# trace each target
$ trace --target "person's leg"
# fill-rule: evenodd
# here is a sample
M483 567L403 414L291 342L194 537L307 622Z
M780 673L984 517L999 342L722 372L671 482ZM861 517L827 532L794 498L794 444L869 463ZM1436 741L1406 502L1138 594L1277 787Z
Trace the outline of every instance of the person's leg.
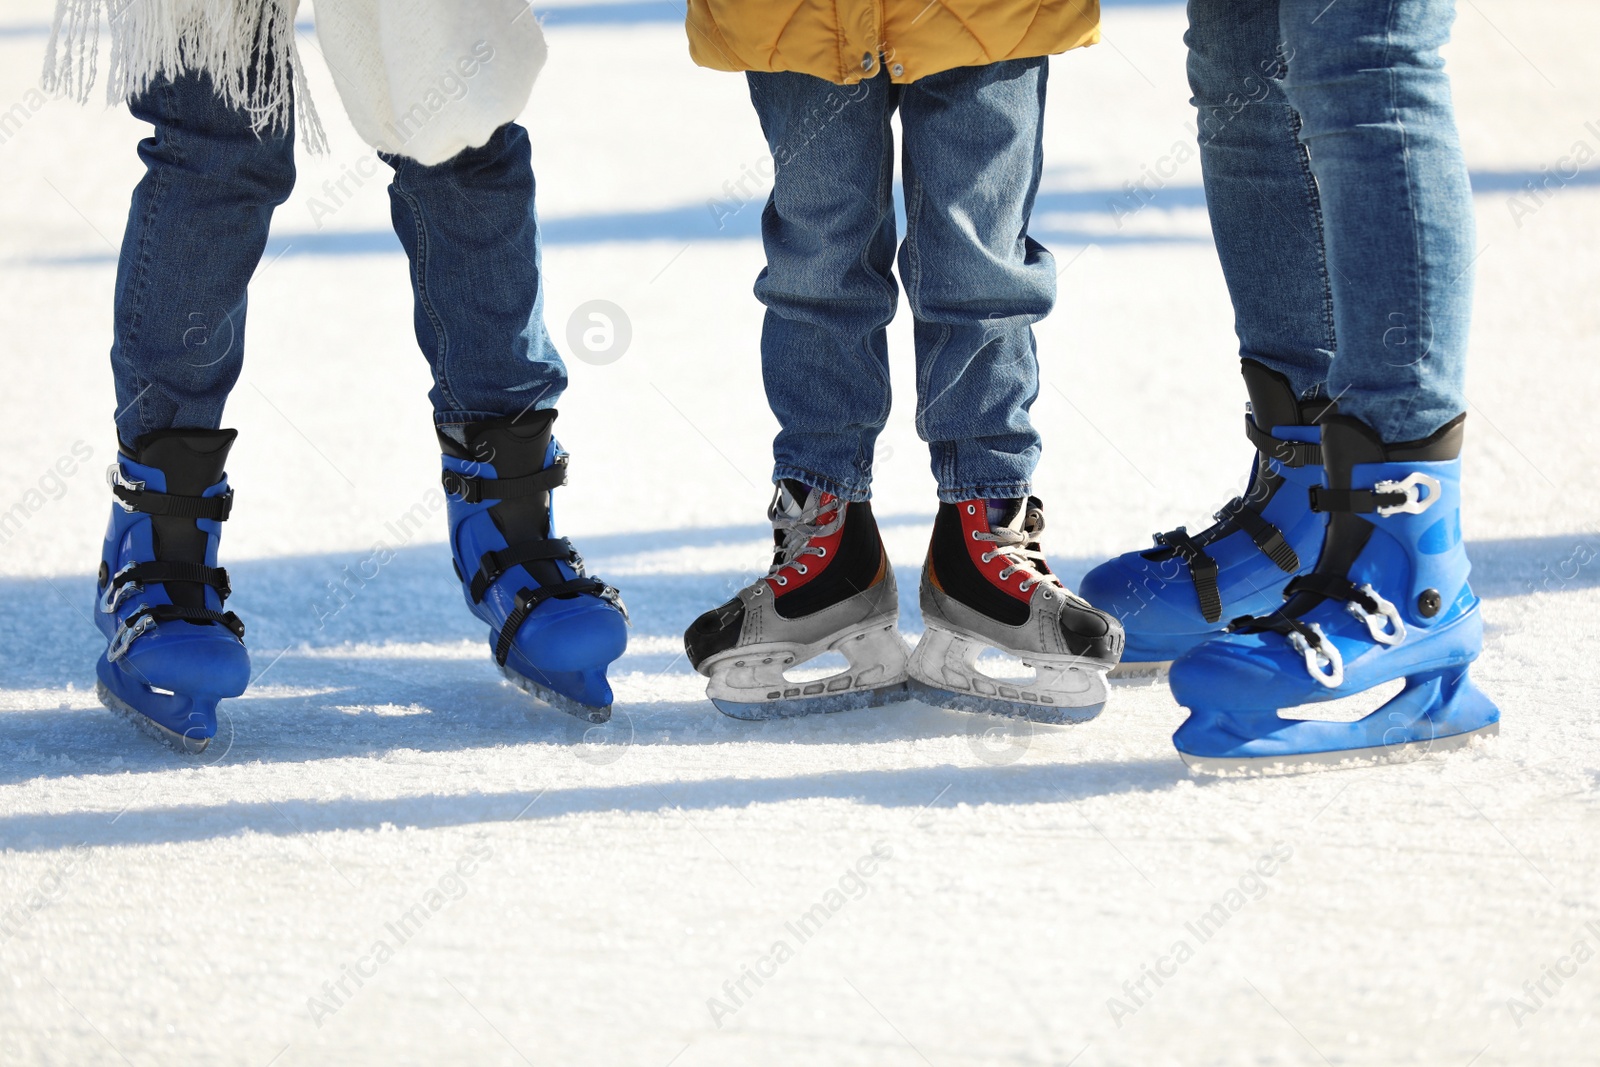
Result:
M390 189L393 224L410 260L416 337L435 377L430 393L441 452L452 555L468 606L489 628L489 642L497 665L508 679L553 706L593 723L608 720L612 696L605 669L626 649L626 618L616 589L586 573L580 554L554 530L552 494L565 481L566 455L552 434L557 402L567 383L565 368L545 328L541 251L528 137L522 127L507 123L484 144L431 167L401 156L384 156L395 172Z
M1218 520L1192 536L1184 526L1156 535L1155 546L1123 554L1089 571L1079 592L1123 620L1129 636L1120 675L1157 678L1174 658L1220 631L1236 616L1272 611L1289 581L1313 564L1327 520L1310 508L1309 490L1322 482L1319 420L1326 410L1326 383L1335 345L1333 306L1325 257L1320 199L1306 149L1299 140L1300 119L1286 99L1282 83L1288 51L1280 38L1277 0L1191 0L1188 7L1188 67L1206 197L1215 243L1233 307L1249 407L1245 430L1256 450L1246 491L1215 511Z
M749 92L776 164L774 188L761 217L767 263L756 282L755 295L767 307L762 336L763 375L768 401L781 426L774 443L775 481L789 477L853 503L869 499L875 441L887 418L891 400L886 328L895 311L897 289L891 274L896 236L892 202L893 144L890 117L899 92L886 75L843 87L803 73L748 73Z
M414 324L417 341L435 377L430 396L439 427L456 426L555 406L567 383L566 371L545 327L541 245L535 206L535 187L527 132L514 123L498 129L483 146L466 150L444 163L427 166L403 156L383 156L395 172L390 188L392 222L409 259L415 297Z
M230 513L232 495L224 468L236 431L216 428L242 363L247 285L264 249L271 215L293 186L292 128L255 134L248 113L222 105L205 75L160 79L129 103L133 114L156 128L138 147L147 172L135 188L117 273L112 356L120 446L113 484L114 502L100 563L95 617L109 644L96 666L100 700L163 740L193 752L204 747L215 732L217 702L242 693L250 677L243 622L223 605L231 589L226 571L217 565L221 524Z
M1474 230L1470 186L1455 124L1449 82L1438 50L1448 38L1454 14L1453 0L1344 0L1332 6L1310 0L1282 0L1282 33L1291 55L1283 88L1304 123L1300 132L1320 188L1338 344L1327 387L1342 413L1358 417L1389 443L1426 438L1464 410L1463 380L1471 301Z
M1050 311L1056 294L1054 257L1026 234L1042 168L1042 129L1048 59L1042 57L957 69L919 79L906 88L902 104L907 235L900 249L900 272L915 319L919 432L929 444L940 503L918 593L926 629L908 668L918 697L937 706L1051 722L1079 722L1097 715L1106 698L1104 675L1120 657L1124 636L1117 622L1070 593L1050 569L1042 550L1043 504L1028 494L1041 446L1028 414L1039 387L1033 324ZM1033 679L1000 686L973 665L985 645L1020 658L1033 667Z
M749 73L748 87L775 162L774 188L761 218L767 264L756 281L755 294L767 308L762 335L763 374L769 403L781 426L774 444L776 489L769 511L776 546L768 573L695 621L684 635L689 662L708 679L708 697L726 715L748 719L799 716L905 700L907 648L897 629L899 593L869 504L874 444L890 409L890 383L885 329L894 312L897 290L891 275L895 237L891 114L901 91L884 74L853 86L839 86L799 73ZM842 654L848 665L826 677L795 683L785 673L830 650Z
M1335 348L1335 320L1325 257L1322 208L1306 147L1300 141L1301 120L1284 94L1283 79L1288 52L1280 34L1277 0L1189 0L1188 75L1197 116L1197 131L1205 192L1216 247L1234 307L1240 355L1286 377L1294 394L1302 400L1322 395Z
M1042 169L1041 139L1048 60L1042 57L957 69L919 79L907 87L900 108L905 137L903 163L908 234L899 252L900 272L915 319L919 433L929 444L940 500L949 503L979 498L1014 499L1027 496L1039 454L1039 437L1028 416L1039 388L1033 324L1051 311L1057 289L1054 257L1026 233Z
M159 79L129 104L134 117L155 125L154 133L137 146L146 171L134 190L118 265L111 358L116 390L118 434L130 446L144 433L176 427L211 429L219 427L224 405L242 367L248 283L261 257L274 208L286 200L295 182L292 127L256 135L248 113L225 106L213 91L208 75L189 74Z
M1312 0L1282 0L1282 24L1291 55L1285 90L1299 113L1325 209L1327 250L1339 344L1328 384L1339 410L1320 419L1325 484L1311 489L1311 506L1330 516L1315 567L1286 586L1287 601L1269 615L1235 620L1227 633L1189 652L1171 667L1172 694L1191 713L1173 739L1192 766L1229 771L1251 766L1333 763L1348 758L1388 762L1463 744L1498 730L1499 710L1469 679L1468 666L1482 651L1482 622L1461 530L1462 377L1469 312L1473 238L1470 195L1438 49L1447 38L1453 12L1450 0L1344 0L1330 7ZM1362 693L1401 678L1406 686L1362 719L1284 718L1281 709Z

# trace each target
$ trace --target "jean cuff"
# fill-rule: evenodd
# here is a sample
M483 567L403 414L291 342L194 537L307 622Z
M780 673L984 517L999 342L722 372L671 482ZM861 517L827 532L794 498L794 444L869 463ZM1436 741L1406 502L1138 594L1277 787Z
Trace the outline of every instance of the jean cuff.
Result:
M512 412L463 411L435 411L434 422L436 427L456 426L502 419L519 414L525 409ZM534 410L546 409L555 405L554 397L551 402L534 405Z
M966 486L948 488L941 486L938 490L938 498L942 503L959 503L971 500L986 499L1017 499L1031 495L1031 484L1027 482L1013 482L1013 483Z
M870 484L847 484L817 473L792 466L776 465L773 476L774 484L781 479L793 479L832 495L848 503L858 503L870 500Z

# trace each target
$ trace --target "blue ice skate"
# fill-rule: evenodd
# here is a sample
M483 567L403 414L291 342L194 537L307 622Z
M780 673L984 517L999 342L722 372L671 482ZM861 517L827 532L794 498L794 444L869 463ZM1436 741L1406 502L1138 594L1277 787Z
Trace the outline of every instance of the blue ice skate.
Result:
M499 669L510 681L556 708L591 723L608 721L612 696L605 668L624 653L627 641L627 615L615 588L585 573L582 559L568 540L555 536L550 492L566 482L567 456L552 438L553 409L503 419L443 429L439 432L453 561L470 609L490 627L490 646Z
M228 517L233 497L223 471L236 430L162 430L142 436L132 451L125 445L107 475L115 496L100 566L95 618L109 645L97 664L97 694L106 707L125 715L140 728L180 750L197 754L216 733L218 701L244 693L251 668L238 615L221 610L230 590L227 572L216 565L221 522Z
M1174 735L1174 743L1189 767L1206 772L1268 771L1355 762L1400 762L1497 732L1500 711L1467 677L1468 666L1480 652L1482 631L1479 603L1468 585L1469 564L1460 531L1460 455L1464 415L1423 441L1385 446L1367 426L1349 415L1324 418L1323 442L1330 486L1312 491L1312 507L1332 515L1316 567L1287 584L1287 602L1271 615L1234 620L1227 634L1208 640L1173 663L1170 678L1173 695L1191 714ZM1279 710L1350 696L1402 678L1405 688L1377 710L1354 722L1283 718Z
M1108 676L1114 679L1159 679L1173 659L1223 629L1229 619L1274 610L1288 581L1311 568L1328 521L1310 509L1308 492L1323 481L1319 419L1327 401L1298 401L1286 378L1247 358L1240 364L1250 399L1244 430L1258 451L1246 491L1216 512L1214 525L1191 537L1183 527L1155 536L1155 548L1126 553L1092 569L1080 583L1080 596L1122 621L1127 641L1120 664Z

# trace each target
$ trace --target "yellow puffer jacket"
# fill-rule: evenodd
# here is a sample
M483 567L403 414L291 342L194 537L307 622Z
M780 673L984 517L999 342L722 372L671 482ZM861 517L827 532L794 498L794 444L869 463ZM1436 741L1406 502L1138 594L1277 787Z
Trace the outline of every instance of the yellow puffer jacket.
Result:
M880 61L895 82L907 83L948 69L1058 53L1099 41L1099 0L798 0L688 0L687 27L692 58L700 66L729 71L801 71L841 85L878 75Z

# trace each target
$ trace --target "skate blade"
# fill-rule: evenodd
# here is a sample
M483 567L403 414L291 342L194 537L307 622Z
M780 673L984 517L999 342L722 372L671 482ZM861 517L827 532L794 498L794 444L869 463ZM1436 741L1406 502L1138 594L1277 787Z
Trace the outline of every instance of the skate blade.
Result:
M733 718L748 721L764 721L887 706L912 699L905 681L883 687L792 699L745 703L718 698L710 698L714 706L723 714Z
M211 738L191 738L168 729L136 709L115 695L103 681L97 681L96 690L97 697L106 708L128 721L142 733L182 754L198 756L206 750Z
M1128 685L1155 684L1166 681L1172 664L1171 660L1150 662L1121 662L1106 674L1107 681L1119 682Z
M1475 739L1492 737L1498 734L1498 720L1468 732L1393 745L1312 753L1255 757L1210 757L1193 755L1179 751L1180 756L1192 772L1217 777L1257 777L1299 774L1330 770L1352 769L1382 765L1416 762L1430 755L1468 747Z
M612 705L597 706L587 705L538 683L505 666L500 666L500 673L511 683L554 709L591 724L604 724L610 720ZM526 713L532 722L536 717L531 713Z
M992 696L953 692L914 679L909 682L912 698L934 707L964 712L1025 719L1043 724L1074 725L1087 722L1097 717L1104 709L1105 701L1073 707L1038 704Z

